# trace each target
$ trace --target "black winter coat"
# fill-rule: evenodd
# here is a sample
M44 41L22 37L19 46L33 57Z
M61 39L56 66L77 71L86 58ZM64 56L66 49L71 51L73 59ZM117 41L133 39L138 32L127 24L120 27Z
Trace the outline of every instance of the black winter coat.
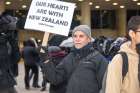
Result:
M6 44L6 41L2 41L2 43L0 40L0 91L1 91L14 86L16 83L16 82L13 75L11 71L10 64L10 58L8 52L8 48Z
M33 66L37 64L40 60L40 58L36 48L31 46L25 46L23 49L22 55L24 60L25 64L29 66Z
M92 48L91 47L89 51L86 52L89 52L90 51L89 55L82 60L80 62L75 70L72 75L70 79L67 87L67 92L65 93L99 93L100 90L102 86L102 82L104 74L107 68L108 63L106 59L98 52Z
M73 72L75 72L76 69L77 71L77 65L79 68L79 63L80 63L82 59L83 61L85 57L93 52L97 51L92 48L93 49L91 52L90 48L93 46L90 44L88 44L88 45L81 49L77 49L73 48L71 52L59 63L61 64L58 64L55 68L55 64L54 66L53 62L49 62L46 64L45 65L46 70L45 72L47 79L51 84L61 86L57 88L55 92L49 92L52 93L66 93L67 85L69 81L69 79L70 79ZM106 60L104 59L104 63L107 64ZM103 57L104 56L100 56L103 58L98 58L100 59L104 58ZM98 54L100 55L99 52ZM103 70L105 70L104 68Z

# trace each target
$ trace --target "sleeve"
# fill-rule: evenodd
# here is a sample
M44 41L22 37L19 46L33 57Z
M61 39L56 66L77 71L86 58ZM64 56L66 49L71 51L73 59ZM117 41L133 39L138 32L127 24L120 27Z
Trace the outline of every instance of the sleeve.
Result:
M39 54L36 48L34 47L33 46L32 51L33 56L39 56Z
M106 81L106 86L105 93L120 93L122 84L122 60L121 55L116 55L112 60L108 67L108 69Z
M57 68L53 62L51 62L45 63L45 74L48 81L52 84L56 85L61 83L65 81L66 79L65 74L66 76L65 67L65 59L61 61L60 64L57 65Z
M40 57L38 52L36 48L33 47L32 50L32 55L34 58L36 63L39 63L40 61Z
M102 87L102 83L104 75L107 69L108 63L109 62L105 59L107 58L104 58L102 55L98 57L101 59L97 62L98 67L97 65L97 78L100 89Z

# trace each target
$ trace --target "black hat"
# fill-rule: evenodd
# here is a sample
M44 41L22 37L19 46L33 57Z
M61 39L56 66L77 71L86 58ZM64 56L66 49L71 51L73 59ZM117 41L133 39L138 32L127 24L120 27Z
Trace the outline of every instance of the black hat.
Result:
M132 16L128 22L128 28L127 26L128 31L131 30L135 31L136 30L139 28L140 28L140 16Z

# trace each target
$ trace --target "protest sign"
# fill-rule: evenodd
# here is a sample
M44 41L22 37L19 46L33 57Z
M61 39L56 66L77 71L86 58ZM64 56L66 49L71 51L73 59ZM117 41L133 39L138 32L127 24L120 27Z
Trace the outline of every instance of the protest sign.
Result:
M75 4L73 3L65 2L54 0L33 0L30 7L25 24L24 28L26 29L30 29L35 30L44 31L46 32L58 34L67 36L69 32L71 24L72 19L75 6Z

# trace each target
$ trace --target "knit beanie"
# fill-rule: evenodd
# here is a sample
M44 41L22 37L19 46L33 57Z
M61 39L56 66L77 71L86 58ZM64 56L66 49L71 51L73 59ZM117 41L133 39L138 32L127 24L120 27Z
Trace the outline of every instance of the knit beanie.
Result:
M90 38L91 38L91 30L89 26L87 25L78 25L80 26L76 26L73 30L72 33L72 37L76 31L80 31L84 33Z

